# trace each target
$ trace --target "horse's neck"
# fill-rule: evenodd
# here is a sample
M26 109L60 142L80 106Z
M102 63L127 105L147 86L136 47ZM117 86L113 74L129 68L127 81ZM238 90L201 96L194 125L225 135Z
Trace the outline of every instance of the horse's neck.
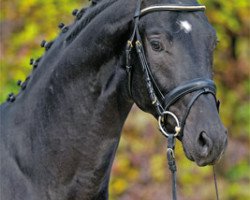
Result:
M65 77L60 75L56 78L52 76L53 81L48 78L44 87L39 87L39 80L31 91L35 91L41 94L37 101L33 95L29 95L33 98L26 102L35 102L36 107L31 108L29 103L25 107L29 110L34 110L27 121L29 125L30 130L26 131L26 138L32 138L32 152L25 152L23 156L31 158L28 162L33 163L37 163L32 170L35 181L42 180L52 188L49 188L52 192L51 196L65 192L70 192L71 188L79 188L79 195L88 195L99 194L107 189L109 175L115 152L119 142L121 129L132 104L124 94L126 94L126 71L120 67L119 61L113 58L98 69L94 70L90 70L91 66L85 66L83 72L86 75L69 79L61 85ZM51 176L40 177L36 176L50 171ZM20 161L21 168L30 167L28 163L22 163ZM61 189L59 186L55 192L53 186L64 185ZM54 182L51 186L49 182ZM19 159L22 160L21 154ZM80 185L85 186L80 188Z
M32 76L25 92L18 97L12 108L15 113L14 121L20 124L12 128L11 133L19 133L19 138L21 138L15 146L17 163L23 174L31 179L33 183L37 183L39 191L47 191L52 199L72 199L68 196L72 191L73 199L80 195L88 199L98 199L96 195L101 195L99 199L105 199L104 195L107 191L110 170L116 149L119 142L121 128L132 105L127 92L126 71L121 68L125 58L121 59L121 53L127 38L125 36L128 32L128 24L131 19L131 8L120 12L110 18L110 13L117 9L119 2L109 7L107 13L97 17L84 29L79 34L76 40L71 43L67 48L53 46L47 58L42 59L40 65L37 70ZM53 55L59 57L53 62L48 61L53 59ZM61 54L52 52L61 49ZM102 25L105 20L105 26Z

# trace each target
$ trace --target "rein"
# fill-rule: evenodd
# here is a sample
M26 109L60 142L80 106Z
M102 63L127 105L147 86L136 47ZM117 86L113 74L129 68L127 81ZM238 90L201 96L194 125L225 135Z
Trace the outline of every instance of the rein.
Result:
M176 173L177 169L175 161L175 157L174 153L175 147L175 140L177 137L181 140L182 139L185 122L194 103L201 95L209 93L213 95L217 105L217 109L219 109L219 102L216 98L216 87L213 81L209 79L200 78L194 79L184 84L177 87L170 91L165 94L162 93L154 78L150 68L147 61L142 44L142 41L139 30L139 22L140 18L147 14L151 12L162 11L189 12L204 11L206 7L202 5L179 4L155 5L147 7L148 8L141 9L141 1L143 0L138 0L134 17L134 28L131 36L127 43L126 50L126 69L128 77L128 90L131 97L133 98L132 89L132 75L131 54L132 49L136 46L136 51L141 65L149 96L153 106L154 106L158 116L158 122L161 133L167 138L168 142L167 149L167 153L168 165L170 170L172 174L172 196L173 200L177 200L176 177ZM187 107L186 111L181 123L179 121L175 114L169 111L170 106L171 106L186 95L195 92L196 92L191 99ZM166 117L172 117L175 121L176 125L174 131L170 133L166 127ZM216 178L214 178L215 182L216 194L217 200L219 199L218 195L218 191Z

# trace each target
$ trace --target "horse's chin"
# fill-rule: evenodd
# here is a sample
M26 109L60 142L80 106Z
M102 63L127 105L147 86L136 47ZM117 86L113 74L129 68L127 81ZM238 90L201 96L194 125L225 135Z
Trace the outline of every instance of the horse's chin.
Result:
M211 155L207 157L202 158L202 157L195 155L197 154L192 154L188 149L183 146L184 151L187 158L191 161L196 163L199 167L203 167L209 165L215 165L220 160L224 153L224 151L223 151L218 155L213 155L211 152Z
M214 163L211 163L203 159L199 159L192 155L189 151L184 148L184 151L186 156L190 161L195 162L198 166L202 167L204 166L211 165Z

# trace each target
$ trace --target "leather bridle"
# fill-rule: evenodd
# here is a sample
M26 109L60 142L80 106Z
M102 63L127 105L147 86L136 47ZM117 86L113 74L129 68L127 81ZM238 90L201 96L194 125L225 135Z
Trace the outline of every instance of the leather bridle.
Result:
M159 88L155 80L146 58L142 44L142 40L139 31L139 18L151 12L160 11L182 11L187 12L204 11L206 6L200 5L196 5L182 4L178 5L174 4L160 5L156 5L150 6L141 10L141 0L138 0L136 11L134 17L134 27L133 32L130 38L127 43L126 52L126 68L128 76L128 89L131 97L133 98L132 89L132 76L131 55L131 51L134 45L136 46L137 53L143 71L146 84L150 99L155 108L157 113L159 117L164 115L164 111L169 111L170 106L175 103L186 95L193 92L197 92L193 97L187 107L187 110L182 120L182 121L179 133L183 134L186 118L187 118L191 108L194 103L200 95L210 93L214 96L218 106L219 104L216 99L216 87L213 81L209 79L200 78L194 79L184 84L177 87L170 91L166 94L163 94ZM168 131L164 126L162 130ZM181 138L180 134L178 138Z
M217 105L217 108L219 108L219 101L216 100L216 87L213 81L209 79L199 78L191 80L177 87L170 91L165 94L162 93L154 78L153 74L147 61L145 55L139 30L139 19L149 13L154 12L164 11L185 12L190 12L205 11L205 6L201 5L179 4L154 5L141 9L141 1L143 0L138 0L136 9L134 17L134 26L132 34L130 38L127 43L126 50L126 69L128 77L128 91L133 99L132 88L132 75L131 56L131 52L134 46L136 47L136 51L141 65L148 93L151 101L155 109L158 116L158 120L160 129L164 136L168 137L168 148L167 153L169 168L172 172L173 178L173 187L172 191L173 199L176 200L176 168L174 156L175 140L177 136L181 140L186 120L192 107L194 103L201 95L206 94L211 94L213 95ZM183 118L181 124L176 116L176 115L169 111L169 108L179 100L185 96L190 93L194 93L187 107ZM166 127L166 120L164 120L167 116L173 118L176 122L175 132L170 134Z

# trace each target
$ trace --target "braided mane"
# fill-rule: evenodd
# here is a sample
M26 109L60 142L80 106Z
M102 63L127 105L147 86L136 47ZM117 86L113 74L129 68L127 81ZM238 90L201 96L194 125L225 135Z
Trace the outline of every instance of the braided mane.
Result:
M73 23L69 25L65 25L61 22L58 27L62 30L61 31L57 37L53 41L47 42L43 40L40 46L45 48L45 52L44 55L36 59L31 58L30 63L33 67L33 69L31 73L24 81L18 80L17 85L21 87L21 89L18 95L19 95L21 91L25 90L31 77L32 76L36 74L37 70L34 70L40 66L41 59L42 60L44 61L49 57L50 53L50 49L57 44L57 45L62 43L66 46L70 45L83 29L90 24L93 19L99 14L104 11L104 10L118 0L92 0L90 5L89 7L85 7L79 10L75 9L72 13L75 17L75 19ZM10 93L7 98L7 101L12 102L14 102L17 96L17 94L15 97L14 93ZM58 48L57 51L60 52L60 48Z

